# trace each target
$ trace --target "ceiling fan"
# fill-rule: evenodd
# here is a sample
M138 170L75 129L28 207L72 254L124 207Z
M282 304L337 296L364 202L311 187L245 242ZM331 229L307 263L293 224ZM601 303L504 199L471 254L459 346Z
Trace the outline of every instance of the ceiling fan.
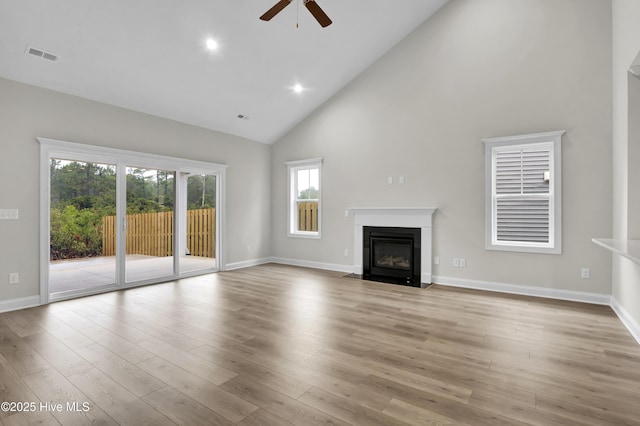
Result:
M303 0L305 6L318 22L322 27L326 27L330 25L332 21L320 7L315 0ZM294 0L281 0L260 17L261 20L268 21L272 19L276 15L280 12Z

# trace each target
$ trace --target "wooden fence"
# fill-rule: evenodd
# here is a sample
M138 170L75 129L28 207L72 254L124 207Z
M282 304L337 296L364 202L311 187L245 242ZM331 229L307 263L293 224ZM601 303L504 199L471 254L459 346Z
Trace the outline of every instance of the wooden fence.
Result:
M298 231L307 231L318 232L318 202L298 202Z
M174 217L173 212L161 212L157 213L146 213L127 215L126 244L126 253L165 257L173 255L174 239ZM192 256L215 258L215 209L187 210L187 249ZM105 216L103 220L102 233L102 256L114 256L116 251L115 242L116 216Z

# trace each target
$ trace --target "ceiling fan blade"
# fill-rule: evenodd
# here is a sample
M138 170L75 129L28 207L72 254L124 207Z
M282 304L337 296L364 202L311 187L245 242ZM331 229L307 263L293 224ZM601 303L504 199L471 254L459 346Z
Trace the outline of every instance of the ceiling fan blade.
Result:
M292 0L281 0L277 3L265 13L261 16L260 17L261 20L268 21L270 20L287 6L291 3Z
M318 22L322 27L328 27L332 22L331 20L315 1L316 0L305 0L305 6Z

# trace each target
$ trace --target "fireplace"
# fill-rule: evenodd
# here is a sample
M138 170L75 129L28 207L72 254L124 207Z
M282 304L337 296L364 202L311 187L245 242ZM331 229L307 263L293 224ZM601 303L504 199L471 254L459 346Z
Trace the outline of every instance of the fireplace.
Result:
M363 279L414 286L421 287L421 228L363 226Z
M365 227L395 227L416 228L420 229L420 240L421 252L418 257L420 264L418 272L420 275L419 286L424 288L432 283L432 228L433 216L437 209L421 207L352 207L347 210L348 215L352 215L354 220L353 224L354 236L353 274L362 276L364 269L363 236Z

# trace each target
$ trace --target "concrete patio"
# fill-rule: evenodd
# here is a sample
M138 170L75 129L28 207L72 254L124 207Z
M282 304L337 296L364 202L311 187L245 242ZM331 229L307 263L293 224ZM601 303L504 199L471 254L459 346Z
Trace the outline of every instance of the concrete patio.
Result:
M116 256L104 256L102 257L55 261L50 262L49 273L49 293L56 293L74 290L83 290L116 284ZM159 257L140 255L127 255L125 263L126 282L133 282L173 275L173 257ZM180 261L180 272L184 273L215 268L217 264L215 258L192 256L181 256Z

